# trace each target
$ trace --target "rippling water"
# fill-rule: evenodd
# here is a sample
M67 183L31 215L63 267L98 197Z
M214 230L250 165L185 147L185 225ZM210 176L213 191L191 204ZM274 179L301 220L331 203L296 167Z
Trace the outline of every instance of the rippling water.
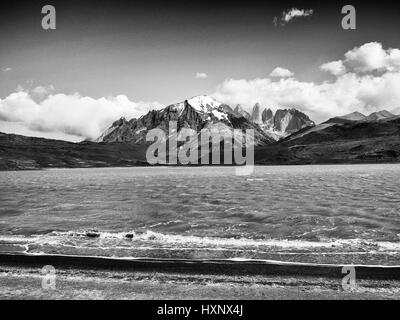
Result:
M234 167L156 168L63 169L39 171L0 172L0 250L44 253L82 254L125 257L186 258L242 258L313 262L328 262L387 264L400 264L400 165L301 166L256 167L254 175L245 177L235 175Z

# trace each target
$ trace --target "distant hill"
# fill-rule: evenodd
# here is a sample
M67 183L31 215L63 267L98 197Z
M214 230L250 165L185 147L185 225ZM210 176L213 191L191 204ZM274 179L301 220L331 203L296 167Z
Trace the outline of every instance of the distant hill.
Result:
M382 110L382 111L372 113L364 120L369 121L376 121L381 120L388 119L396 117L395 115L386 110Z
M27 137L19 135L0 133L0 170L24 170L46 168L64 168L97 167L124 166L138 166L147 165L145 157L146 146L130 145L118 143L110 144L96 143L90 142L74 143L58 140L54 140L41 138Z
M334 163L365 163L388 162L396 162L400 161L400 116L395 116L384 119L380 119L375 121L365 119L352 121L347 119L343 122L334 122L328 121L315 127L298 132L292 135L272 146L268 146L256 149L256 162L260 164L311 164Z
M365 115L359 112L354 112L346 115L333 118L329 119L326 123L340 123L352 121L375 121L393 118L393 117L397 117L395 115L386 110L381 110L383 111L375 112L371 113L369 116L365 116Z

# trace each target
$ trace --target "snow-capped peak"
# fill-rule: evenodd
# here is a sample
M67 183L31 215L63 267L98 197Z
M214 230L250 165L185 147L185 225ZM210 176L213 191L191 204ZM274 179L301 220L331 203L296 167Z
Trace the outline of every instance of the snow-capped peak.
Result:
M224 120L228 122L230 122L228 118L227 113L219 108L223 105L222 104L211 97L206 95L200 95L191 98L187 100L189 105L190 105L197 111L204 114L211 114L219 120Z
M187 100L186 100L189 104L192 107L197 111L205 114L212 113L216 112L218 107L222 105L222 104L216 101L216 100L209 96L205 95L198 95L200 96L195 96ZM183 101L178 103L166 107L167 110L167 108L171 108L176 111L180 114L184 111L185 102Z
M189 99L188 98L188 103L195 109L198 111L207 113L212 111L212 109L215 109L222 105L221 104L211 97L206 95L199 95L201 96L196 96Z

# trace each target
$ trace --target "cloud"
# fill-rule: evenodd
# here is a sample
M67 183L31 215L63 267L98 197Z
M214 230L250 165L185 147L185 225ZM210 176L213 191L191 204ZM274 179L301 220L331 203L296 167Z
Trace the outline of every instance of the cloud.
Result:
M334 79L318 82L310 82L300 81L294 78L283 78L275 80L270 78L242 79L227 79L218 85L213 95L217 100L230 105L242 104L249 110L258 101L262 106L274 109L294 107L310 115L312 119L319 123L331 117L356 111L367 113L385 109L400 115L400 69L398 65L400 54L400 50L394 49L382 50L383 54L378 54L376 48L372 50L370 45L364 45L360 47L350 50L351 54L345 54L345 61L341 60L329 62L319 67L323 70L330 72L336 76ZM376 71L377 67L381 72L368 73L365 71Z
M195 76L197 79L204 79L208 78L208 75L205 73L197 72Z
M353 49L345 53L342 60L332 61L321 65L320 69L331 73L336 76L328 80L317 82L300 81L292 76L282 77L283 72L273 72L277 69L290 71L281 67L277 68L266 78L244 79L226 79L218 85L212 96L222 102L232 106L239 104L250 110L257 101L264 107L269 107L273 109L294 107L306 113L316 122L324 121L331 117L356 111L369 113L386 108L396 114L400 114L400 50L395 48L385 49L381 44L374 42ZM154 102L132 102L124 95L112 97L93 98L74 94L55 93L54 86L38 86L28 90L21 87L0 101L0 131L57 138L74 141L97 138L105 128L117 119L123 116L127 118L139 117L151 109L162 108L161 104ZM278 78L272 76L280 74Z
M96 99L75 94L70 95L61 93L54 94L50 94L38 102L34 97L36 93L42 95L50 93L43 87L37 87L30 91L19 91L12 93L4 99L0 99L0 131L12 130L9 128L19 129L16 131L7 131L10 132L23 134L28 131L32 135L66 139L72 141L81 140L86 138L93 139L98 137L102 131L112 124L117 118L124 117L130 119L135 117L139 117L149 110L161 108L161 104L154 102L150 103L144 102L132 102L124 95Z
M4 68L1 70L5 73L12 71L12 68L8 67L6 68Z
M352 68L357 72L365 72L377 70L385 68L386 60L386 53L383 49L381 44L376 42L371 42L373 43L368 43L349 51L345 55L345 62Z
M294 76L294 73L287 69L279 67L276 67L270 74L271 77L284 78L288 78Z
M55 90L55 87L52 85L48 85L50 86L38 86L32 89L31 92L38 95L43 96L49 95L51 93Z
M323 70L328 71L335 75L340 75L346 72L346 70L357 73L362 74L377 72L383 73L388 72L400 72L400 50L391 48L387 49L384 49L382 44L378 42L370 42L358 47L353 48L344 54L344 59L323 64L320 68Z
M320 66L320 69L324 71L328 72L336 76L343 75L345 72L346 74L346 68L344 65L342 60L337 60L339 61L334 61L326 63Z
M10 133L22 135L27 136L39 137L43 138L61 140L76 142L80 142L84 139L82 136L78 136L65 133L57 131L48 132L42 131L37 131L28 127L24 123L20 122L12 122L4 121L0 120L0 131L6 133Z
M36 101L40 101L43 100L55 91L55 87L52 85L48 85L50 86L37 86L30 90L30 94L32 98ZM22 88L21 86L18 88ZM23 91L25 90L21 90L19 91Z
M307 9L309 10L293 8L282 12L281 17L274 17L273 22L275 26L284 26L290 22L291 21L295 19L303 17L312 16L315 10L311 9Z
M269 107L273 109L294 107L310 115L312 119L318 122L324 121L331 117L356 111L368 113L383 109L388 109L400 113L400 73L388 73L381 76L362 76L352 73L347 73L331 82L327 81L320 83L298 81L292 78L275 81L267 78L245 79L227 79L219 85L213 95L214 98L229 105L241 104L250 110L253 105L258 102L264 107Z

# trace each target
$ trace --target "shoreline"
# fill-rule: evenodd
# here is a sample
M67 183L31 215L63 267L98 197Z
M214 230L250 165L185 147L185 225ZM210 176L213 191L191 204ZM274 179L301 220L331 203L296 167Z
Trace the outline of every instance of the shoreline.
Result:
M116 258L93 256L79 256L69 255L47 254L5 253L0 253L0 266L19 267L38 267L46 265L51 265L57 268L73 268L91 270L107 270L135 272L170 273L211 275L234 276L294 276L321 277L335 279L341 279L348 272L342 272L343 267L354 267L358 279L377 280L393 280L400 281L400 266L356 265L341 265L319 264L256 260L196 260L174 259L128 258Z
M42 283L48 283L42 271L43 266L29 267L5 266L0 262L0 299L20 300L24 299L45 300L61 299L76 300L84 299L96 300L100 299L115 300L120 299L143 300L288 300L370 300L383 299L400 300L400 280L371 280L357 279L355 287L342 287L342 279L296 275L291 276L277 275L273 276L261 275L218 275L196 274L183 274L176 271L168 273L145 271L101 270L91 270L68 267L55 268L55 288L45 288Z
M155 168L153 167L162 168L200 168L225 167L229 168L231 167L235 168L237 167L241 167L241 165L222 165L224 164L216 165L172 165L164 164L156 165L144 164L139 165L115 166L75 166L67 167L69 166L57 167L17 168L7 169L0 167L0 172L14 172L35 171L39 171L63 169L110 169L143 168ZM362 165L387 165L400 164L400 161L373 162L363 161L358 162L334 162L312 163L291 163L271 164L255 163L253 167L279 167L283 166L286 167L291 166L295 167L308 166L339 166Z

